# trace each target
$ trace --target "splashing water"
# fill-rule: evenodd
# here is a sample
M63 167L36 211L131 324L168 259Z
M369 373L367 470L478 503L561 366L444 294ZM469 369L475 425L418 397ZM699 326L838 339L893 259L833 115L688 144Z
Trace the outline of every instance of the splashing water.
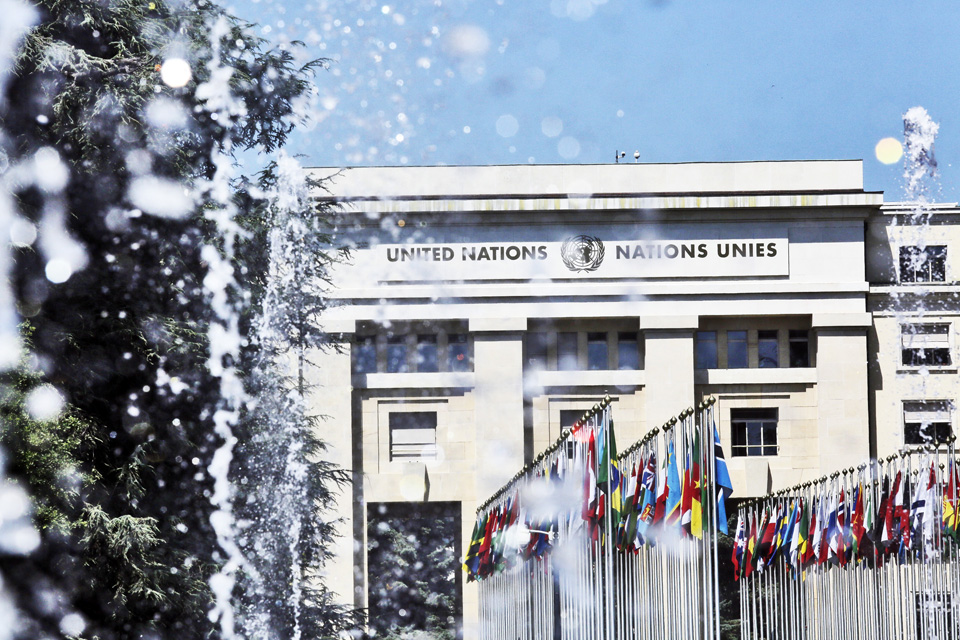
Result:
M216 225L223 242L223 254L211 244L203 247L201 254L210 269L202 283L216 317L209 329L210 356L207 364L211 373L220 379L221 406L213 414L214 428L223 443L215 452L207 470L214 480L214 491L209 501L217 509L210 515L210 522L227 559L221 569L208 580L216 600L209 619L219 623L225 638L229 640L236 638L232 593L236 580L236 572L246 563L236 540L236 522L233 512L233 493L229 478L230 466L237 441L233 431L238 421L240 408L248 398L234 364L240 361L241 337L239 331L240 306L244 300L244 295L235 296L236 302L231 300L230 292L241 292L231 265L236 240L242 231L234 219L235 210L230 200L232 171L231 146L228 138L220 148L214 149L211 160L216 170L209 182L201 186L199 196L208 198L214 206L206 214ZM234 69L221 65L221 40L229 35L229 25L222 15L210 28L211 54L207 65L211 78L197 87L196 96L211 115L225 126L245 113L244 105L231 94L229 81Z

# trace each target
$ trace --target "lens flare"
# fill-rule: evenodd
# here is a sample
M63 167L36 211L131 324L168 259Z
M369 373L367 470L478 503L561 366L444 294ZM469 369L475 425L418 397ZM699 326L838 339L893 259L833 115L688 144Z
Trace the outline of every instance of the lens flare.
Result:
M895 138L890 137L879 140L875 148L875 154L877 159L884 164L893 164L898 162L903 156L903 147L901 142Z
M160 71L162 81L171 88L179 88L185 86L190 80L192 76L192 72L189 63L185 60L181 58L169 58L163 62Z

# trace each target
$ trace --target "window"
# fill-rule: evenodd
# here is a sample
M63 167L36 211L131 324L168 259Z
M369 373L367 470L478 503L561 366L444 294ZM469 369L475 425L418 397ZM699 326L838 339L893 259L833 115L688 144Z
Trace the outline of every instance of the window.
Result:
M617 368L621 370L640 370L638 333L634 332L622 332L618 334L617 350L618 360Z
M716 331L697 331L695 338L695 368L700 369L713 369L717 368L717 335Z
M527 334L526 348L527 346L527 368L530 370L547 370L548 334L541 332Z
M909 445L918 445L943 442L952 435L952 403L944 400L912 402L903 402L904 426L904 444Z
M760 330L758 333L758 366L761 368L775 368L779 366L778 337L778 331L774 330Z
M809 332L806 330L789 330L789 367L809 367Z
M747 331L727 331L727 368L746 368L748 364L747 335Z
M472 362L470 357L468 336L465 334L449 334L447 339L448 343L448 371L455 372L470 371L472 367Z
M777 437L778 409L774 408L755 409L741 408L733 408L730 413L731 419L732 441L731 454L735 457L758 456L774 456L778 454Z
M909 324L901 326L902 365L907 366L946 366L951 364L950 333L950 323L940 324Z
M407 351L406 336L392 336L388 338L386 349L386 373L404 373L409 371L407 359Z
M417 350L416 354L417 368L417 372L437 372L439 368L437 337L434 335L417 335Z
M901 246L899 252L900 282L944 282L946 278L946 246L940 245L931 245L923 248L916 246Z
M587 333L587 362L588 370L605 370L609 368L608 359L607 333Z
M375 336L357 336L354 348L354 360L356 373L375 373L377 370L377 355L376 340Z
M581 418L586 411L586 409L561 409L559 413L560 415L560 424L562 429L569 429Z
M574 332L562 332L557 334L558 370L569 371L578 369L578 334Z
M390 446L390 460L400 460L436 459L437 453L436 439L437 423L437 412L394 412L389 414Z

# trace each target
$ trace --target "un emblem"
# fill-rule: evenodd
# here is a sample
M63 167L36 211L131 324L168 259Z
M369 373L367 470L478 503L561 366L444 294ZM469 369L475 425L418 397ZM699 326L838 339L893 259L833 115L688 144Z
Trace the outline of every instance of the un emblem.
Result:
M577 272L591 272L596 270L601 264L604 258L605 252L603 243L599 238L585 235L577 235L566 239L561 246L561 256L564 263L569 270Z

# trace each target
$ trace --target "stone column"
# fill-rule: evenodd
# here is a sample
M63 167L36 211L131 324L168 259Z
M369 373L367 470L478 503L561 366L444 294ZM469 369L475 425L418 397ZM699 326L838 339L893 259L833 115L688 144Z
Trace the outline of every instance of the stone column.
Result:
M694 316L660 316L640 319L640 325L643 332L645 348L645 375L646 385L643 393L647 428L651 429L660 425L694 404L694 333L698 325L698 318Z
M310 360L318 366L308 366L305 375L308 389L305 401L308 415L324 415L317 426L318 436L328 445L323 458L350 473L354 483L339 490L334 514L328 513L318 514L320 518L340 517L343 521L338 527L338 537L332 542L330 551L335 556L326 564L324 582L337 596L337 602L365 607L365 580L362 558L358 567L356 550L365 548L361 464L358 459L361 453L360 442L354 442L353 432L359 416L354 416L351 379L351 351L349 342L345 342L340 352L329 350L311 354ZM355 544L355 536L360 536L359 545Z
M474 340L475 412L475 473L474 477L476 504L463 503L462 522L464 546L468 543L476 517L475 509L518 472L524 464L523 339L527 319L470 319L469 328ZM479 592L476 584L463 585L463 612L464 638L468 640L478 638L479 606Z
M826 474L866 462L870 455L869 413L868 408L867 329L870 325L870 314L845 314L813 315L813 327L816 338L817 406L820 474Z

